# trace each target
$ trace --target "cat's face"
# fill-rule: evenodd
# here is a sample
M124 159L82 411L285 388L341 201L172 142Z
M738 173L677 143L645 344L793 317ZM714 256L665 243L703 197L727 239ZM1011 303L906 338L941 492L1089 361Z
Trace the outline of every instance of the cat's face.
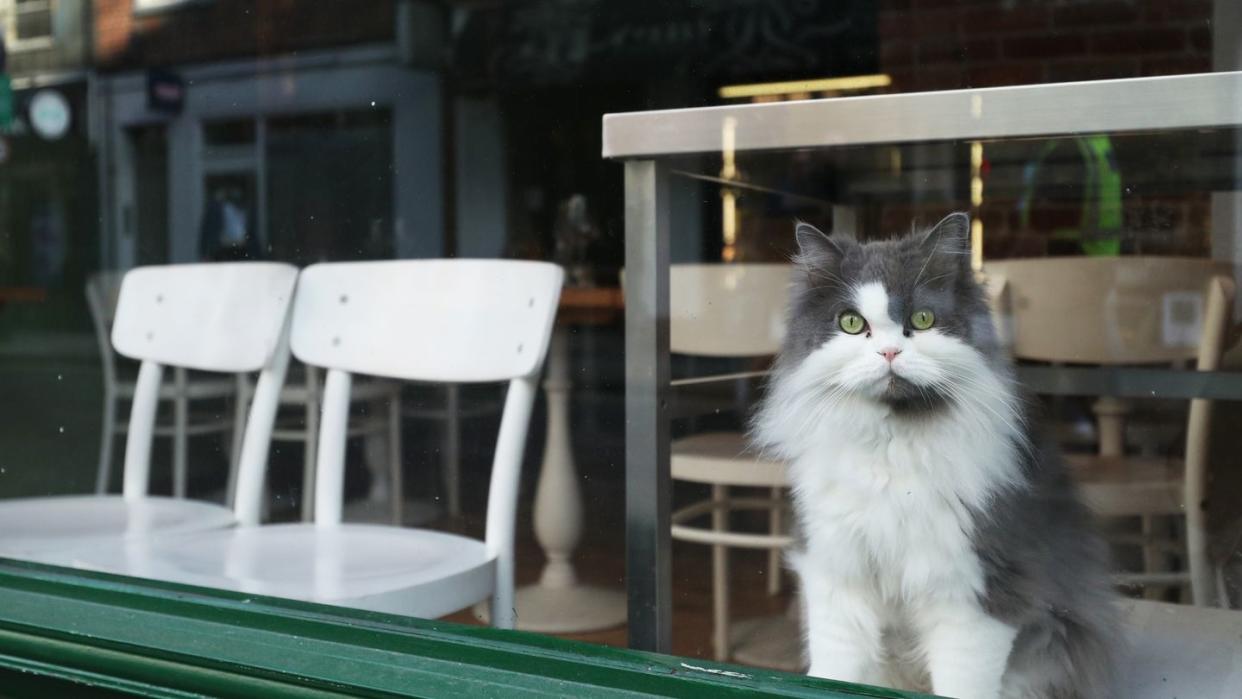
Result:
M965 214L953 214L928 231L917 232L900 239L862 244L843 236L827 237L809 225L799 224L797 235L801 251L796 261L801 273L793 294L789 330L783 359L787 368L793 362L801 380L813 382L831 396L859 396L891 407L895 413L914 415L939 410L963 394L980 371L987 371L996 344L986 303L970 269L969 222Z

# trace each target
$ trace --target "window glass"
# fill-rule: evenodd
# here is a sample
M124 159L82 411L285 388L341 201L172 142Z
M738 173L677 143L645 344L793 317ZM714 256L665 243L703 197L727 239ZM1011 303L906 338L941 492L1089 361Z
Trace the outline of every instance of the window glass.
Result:
M1198 648L1222 668L1236 665L1242 586L1242 482L1234 465L1242 406L1237 265L1242 252L1242 4L1226 0L1011 0L667 3L646 0L396 1L352 3L0 0L7 51L0 78L0 556L482 625L494 621L490 590L506 586L510 526L515 594L498 620L537 634L954 694L976 687L943 679L931 618L975 619L962 638L1056 636L1055 624L1092 626L1120 604L1115 636L1161 661L1118 660L1132 697L1175 681L1178 696L1217 696L1228 673L1194 670ZM264 294L197 273L294 267L309 289L269 286L301 303L336 263L477 259L554 262L565 274L553 324L521 325L542 297L506 287L509 274L468 267L466 284L412 266L406 278L369 266L358 287L324 290L312 320L265 311ZM245 470L251 416L281 345L274 339L241 361L248 334L277 339L288 324L294 351L256 471ZM819 640L845 638L836 654L870 653L908 630L926 658L897 679L830 662ZM136 497L158 498L175 523L193 520L187 502L211 511L210 526L125 539L110 529ZM183 338L184 366L127 339L126 316ZM842 337L894 385L872 395L841 378L859 368L826 350ZM182 265L142 311L121 309L138 270ZM900 253L880 242L933 230L961 225L947 245ZM928 351L925 384L899 374L927 337L943 337L956 360ZM888 634L840 636L828 621L848 607ZM236 552L228 528L304 535ZM495 476L498 442L522 463L513 479ZM320 338L329 356L299 346L337 321L351 328ZM492 368L534 355L520 380ZM956 406L970 415L960 435L942 426ZM208 327L233 327L229 343L192 335ZM183 295L198 294L181 317L160 314ZM1171 628L1185 629L1185 658L1169 650ZM877 280L885 298L868 306L859 289ZM352 353L360 337L368 347L341 367L321 360ZM804 381L813 387L772 398L782 381ZM1098 540L1107 563L1075 559ZM352 373L350 400L334 404L343 374ZM845 372L814 378L809 357ZM996 471L969 471L990 447ZM521 327L522 340L480 340Z

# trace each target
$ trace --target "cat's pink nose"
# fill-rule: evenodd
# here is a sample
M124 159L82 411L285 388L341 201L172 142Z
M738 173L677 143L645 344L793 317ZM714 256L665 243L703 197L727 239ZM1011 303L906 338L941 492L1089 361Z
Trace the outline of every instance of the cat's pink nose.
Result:
M901 350L894 347L891 347L880 350L878 353L884 356L885 359L890 363L894 361L895 357L901 353Z

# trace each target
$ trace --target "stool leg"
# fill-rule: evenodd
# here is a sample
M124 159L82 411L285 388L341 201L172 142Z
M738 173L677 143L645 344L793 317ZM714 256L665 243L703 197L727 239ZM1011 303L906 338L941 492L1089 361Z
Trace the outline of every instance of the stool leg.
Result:
M306 432L304 462L304 473L301 512L303 521L312 521L314 513L314 505L315 477L319 414L318 376L314 367L306 366L307 400L305 411L305 426Z
M715 660L726 661L730 655L729 638L729 595L728 548L723 545L712 545L713 620L713 628ZM721 532L728 529L728 511L723 507L729 493L726 485L712 485L712 500L717 506L712 513L712 531Z
M460 415L459 388L457 384L448 384L446 388L446 420L442 466L444 471L443 478L445 487L448 513L454 518L461 514L460 495Z
M240 457L249 402L248 379L246 375L238 373L236 377L234 405L234 422L231 435L230 466L226 488L226 502L229 506L233 505L236 492L238 472L240 464Z
M1156 517L1146 515L1141 517L1141 533L1143 540L1143 573L1163 572L1165 568L1166 553L1161 551L1161 544L1156 535L1158 530ZM1160 599L1166 587L1150 583L1144 586L1143 595L1145 599L1154 600Z
M184 368L178 367L175 371L174 428L173 445L174 449L173 472L173 495L177 498L185 498L187 494L188 472L188 457L187 453L188 429L188 399L187 394L188 388L187 373Z
M388 431L388 456L390 468L390 482L393 524L400 527L404 522L403 513L404 499L402 465L401 412L400 392L398 388L389 399L388 416L389 420Z
M113 446L113 439L116 428L115 412L116 408L116 395L110 391L106 391L104 397L101 439L99 460L96 484L96 492L101 495L107 492L110 483Z
M773 548L768 551L768 596L775 596L780 593L782 584L781 549ZM783 533L782 520L782 510L780 506L782 495L782 489L778 487L773 487L770 494L773 505L770 510L769 519L769 529L771 534L775 536Z

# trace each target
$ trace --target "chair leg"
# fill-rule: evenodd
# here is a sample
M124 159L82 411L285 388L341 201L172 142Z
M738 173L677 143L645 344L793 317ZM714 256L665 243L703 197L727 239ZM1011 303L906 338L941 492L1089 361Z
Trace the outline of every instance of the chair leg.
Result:
M389 399L388 414L388 454L390 473L390 483L392 515L393 524L400 527L404 521L403 509L404 502L401 425L401 403L399 387Z
M303 487L301 509L302 521L312 521L314 514L314 495L319 413L318 376L314 367L307 366L306 371L308 396L305 411L305 442Z
M107 492L110 485L113 450L113 439L116 428L115 416L116 408L116 397L113 393L106 391L103 400L103 410L99 459L96 482L96 493L101 495Z
M1160 524L1166 524L1160 518L1150 515L1141 516L1141 533L1143 541L1142 553L1144 573L1154 573L1165 572L1169 570L1169 553L1162 548L1163 539L1167 532ZM1168 587L1161 585L1148 583L1143 590L1143 598L1150 600L1160 600Z
M391 511L392 494L390 440L389 431L391 422L387 415L389 407L386 400L377 400L364 405L366 422L370 423L372 411L375 415L385 414L384 424L377 426L367 425L363 438L364 455L363 460L365 466L372 476L366 498L372 502L389 502Z
M769 596L775 596L780 593L782 585L781 550L776 547L768 550L768 587L767 591ZM778 487L773 487L770 493L773 504L769 513L769 531L773 536L783 534L782 519L783 510L780 506L782 495L782 489Z
M230 465L226 490L226 503L232 506L235 498L240 457L245 429L245 424L249 403L249 383L245 374L237 374L234 404L234 420L231 434Z
M1208 606L1227 605L1227 600L1216 601L1213 599L1212 566L1207 548L1208 535L1206 530L1205 513L1196 503L1193 508L1188 505L1185 524L1187 548L1186 553L1186 563L1190 578L1190 602L1196 606Z
M715 660L726 661L730 655L729 638L729 595L728 548L723 545L712 545L713 622L713 641ZM723 506L728 496L728 487L723 485L712 485L712 501L718 505L712 512L712 530L720 532L728 529L728 513Z
M442 459L443 477L446 493L447 508L450 516L457 517L461 514L460 493L460 420L459 385L449 383L446 387L446 423Z
M173 495L177 498L185 498L187 494L188 468L187 442L188 438L188 399L186 394L188 389L187 372L184 368L178 367L175 371L174 428L173 445L174 449L173 468Z

